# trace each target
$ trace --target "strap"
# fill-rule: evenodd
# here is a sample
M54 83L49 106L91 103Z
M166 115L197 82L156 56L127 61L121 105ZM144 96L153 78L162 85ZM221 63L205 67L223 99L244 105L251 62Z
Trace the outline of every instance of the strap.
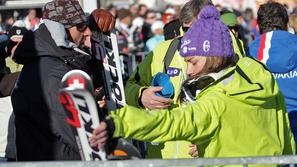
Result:
M239 37L234 36L238 47L240 52L243 57L245 57L245 54L243 50L244 50L242 45L238 38Z
M232 34L236 42L236 44L243 58L244 56L245 58L245 53L242 45L240 41L232 31L233 30L229 30ZM234 58L233 56L233 60L236 64L237 63L240 57L239 55L235 54Z
M173 58L176 51L177 50L179 49L180 42L180 38L175 38L171 43L167 51L163 61L164 63L164 72L167 73L167 70Z
M232 30L228 30L232 33L233 36L236 41L236 45L237 45L242 56L245 57L245 54L244 49L239 39Z

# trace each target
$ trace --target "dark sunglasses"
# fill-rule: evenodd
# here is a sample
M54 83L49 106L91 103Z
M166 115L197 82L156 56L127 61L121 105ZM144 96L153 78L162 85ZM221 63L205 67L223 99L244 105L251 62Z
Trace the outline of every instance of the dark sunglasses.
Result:
M182 27L183 32L187 32L190 27Z
M77 24L76 27L79 32L84 32L86 30L87 26L85 23L79 23L81 24Z

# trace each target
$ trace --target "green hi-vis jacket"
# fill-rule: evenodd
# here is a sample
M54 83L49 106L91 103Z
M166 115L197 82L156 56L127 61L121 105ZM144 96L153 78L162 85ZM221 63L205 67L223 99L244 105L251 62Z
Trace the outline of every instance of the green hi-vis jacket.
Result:
M171 39L166 41L162 42L140 63L127 82L125 88L126 99L128 104L133 106L140 107L138 101L140 96L141 90L150 86L152 81L152 77L157 73L163 71L164 67L164 63L163 61L167 51L172 41ZM189 154L188 155L190 142L183 141L171 141L163 144L161 143L157 145L152 145L148 142L148 149L147 153L146 158L162 158L166 159L179 158L191 158ZM184 60L179 54L177 50L174 56L169 67L179 69L179 74L175 76L169 77L174 86L175 96L174 95L175 106L179 106L176 102L178 96L180 92L180 88L182 83L186 76L187 65ZM241 58L245 56L240 52L239 45L234 36L233 33L230 33L234 48L234 52ZM243 43L239 40L240 45L243 49ZM135 117L139 117L136 114Z
M151 52L147 56L138 66L129 79L126 84L125 89L127 104L141 108L139 105L138 100L142 89L151 86L152 81L152 77L158 72L162 72L164 68L164 64L163 60L167 51L172 40L168 40L163 42L162 42ZM157 145L152 145L151 143L147 143L147 149L148 147L146 158L162 158L166 159L179 158L192 158L188 154L189 150L189 146L191 143L184 141L172 141L164 143L160 143ZM174 99L172 100L176 101L179 94L181 85L183 81L186 77L187 64L177 51L176 51L174 56L169 66L169 67L178 69L179 75L176 75L169 78L174 86ZM134 118L138 118L137 113ZM175 101L174 103L173 105L177 105Z
M227 157L250 156L291 155L295 154L295 143L290 130L288 115L286 110L283 96L279 90L276 82L271 73L260 63L250 58L245 57L239 60L236 66L229 68L223 77L201 91L198 95L196 101L183 107L179 107L171 109L155 110L150 111L134 107L129 105L110 113L115 125L115 129L113 137L117 137L121 136L125 138L131 137L136 139L154 142L161 142L177 140L186 140L196 144L198 147L200 157Z

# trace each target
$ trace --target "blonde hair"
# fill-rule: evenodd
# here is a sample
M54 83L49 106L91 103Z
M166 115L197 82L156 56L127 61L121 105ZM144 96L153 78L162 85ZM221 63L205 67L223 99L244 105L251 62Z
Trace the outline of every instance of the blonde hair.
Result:
M207 56L206 59L206 63L200 74L201 75L203 75L211 73L216 73L222 70L231 66L234 66L236 64L233 59L233 57L225 57L211 56ZM194 58L195 60L195 57Z
M181 89L183 90L184 87L193 79L198 78L203 75L206 75L210 73L216 73L221 71L222 70L235 65L236 63L233 57L225 57L211 56L207 56L206 59L206 63L203 68L201 73L198 75L192 76L186 79L182 84ZM178 98L180 103L184 103L183 98L183 92L182 90L178 96ZM200 88L202 89L214 81L208 79L207 82L203 83L203 86L201 85L199 85L203 87ZM199 84L200 83L195 84L198 86ZM199 57L197 56L193 58L196 59L194 58ZM195 91L196 93L196 90Z

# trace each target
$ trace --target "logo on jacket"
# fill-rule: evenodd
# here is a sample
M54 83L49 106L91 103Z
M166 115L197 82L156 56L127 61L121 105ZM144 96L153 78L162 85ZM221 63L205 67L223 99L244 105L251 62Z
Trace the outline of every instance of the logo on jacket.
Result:
M180 69L178 68L168 67L167 69L167 73L170 77L174 77L179 76L180 72Z
M275 79L287 79L296 78L297 76L297 71L293 70L294 71L291 71L287 73L272 73Z

